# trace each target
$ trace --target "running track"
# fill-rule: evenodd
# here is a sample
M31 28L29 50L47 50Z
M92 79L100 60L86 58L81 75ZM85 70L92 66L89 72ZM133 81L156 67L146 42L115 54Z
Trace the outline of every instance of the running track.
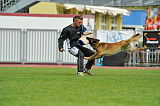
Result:
M76 68L76 65L38 65L32 64L34 65L26 64L22 65L24 64L0 64L0 67L37 67L52 68ZM155 70L160 70L160 67L117 67L103 66L93 66L93 68L104 69L140 69Z

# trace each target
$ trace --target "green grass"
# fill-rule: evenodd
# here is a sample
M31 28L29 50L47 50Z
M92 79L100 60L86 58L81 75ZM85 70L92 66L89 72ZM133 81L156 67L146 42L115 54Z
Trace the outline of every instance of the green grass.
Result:
M77 69L71 68L40 68L10 67L0 67L0 106L160 106L160 70L147 70L125 69L92 69L95 76L91 76L79 77L75 75Z

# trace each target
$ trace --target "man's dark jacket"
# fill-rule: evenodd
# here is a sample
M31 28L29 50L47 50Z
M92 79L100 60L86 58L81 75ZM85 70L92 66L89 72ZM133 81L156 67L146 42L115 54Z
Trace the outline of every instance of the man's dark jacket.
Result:
M59 49L63 48L63 44L66 39L68 38L69 39L70 47L68 48L71 48L75 46L76 47L80 46L79 45L77 41L78 41L78 40L81 36L84 31L86 31L86 28L82 25L79 27L74 27L70 25L64 28L63 29L60 36L58 40L59 48Z

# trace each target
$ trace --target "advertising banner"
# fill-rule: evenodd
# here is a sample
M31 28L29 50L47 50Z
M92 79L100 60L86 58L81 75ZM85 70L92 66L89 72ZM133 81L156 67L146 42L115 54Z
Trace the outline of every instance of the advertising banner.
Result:
M97 30L97 40L98 38L101 42L114 43L119 41L128 39L136 33L133 31L119 31L115 30L114 32L114 30L110 31L106 30Z
M144 31L143 34L143 44L144 48L151 49L158 49L159 48L160 50L160 31Z

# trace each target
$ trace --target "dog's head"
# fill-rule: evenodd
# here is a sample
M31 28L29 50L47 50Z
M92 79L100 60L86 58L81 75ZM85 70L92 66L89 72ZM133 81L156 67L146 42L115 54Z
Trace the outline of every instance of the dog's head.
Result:
M101 40L93 38L87 37L86 38L89 42L89 44L95 44Z
M89 44L94 48L92 49L97 49L95 47L97 43L99 43L100 40L98 39L86 37L86 38L89 42Z
M143 36L139 34L139 33L134 35L130 38L131 42L136 42Z

